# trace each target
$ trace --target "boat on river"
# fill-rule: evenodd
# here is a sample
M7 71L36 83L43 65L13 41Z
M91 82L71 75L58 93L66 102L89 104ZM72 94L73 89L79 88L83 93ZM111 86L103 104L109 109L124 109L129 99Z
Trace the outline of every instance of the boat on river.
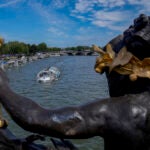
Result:
M50 67L49 67L40 71L37 75L37 81L40 82L46 83L47 82L51 82L55 80L59 80L58 79L60 76L60 72L58 68L56 67L52 67L54 66Z

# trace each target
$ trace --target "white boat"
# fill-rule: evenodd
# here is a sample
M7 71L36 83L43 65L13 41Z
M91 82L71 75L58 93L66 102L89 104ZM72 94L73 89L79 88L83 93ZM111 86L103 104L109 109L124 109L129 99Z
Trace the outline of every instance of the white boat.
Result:
M46 83L47 82L51 82L55 80L59 80L58 79L60 75L60 72L58 68L54 67L49 67L49 68L41 70L37 75L37 81L40 82Z

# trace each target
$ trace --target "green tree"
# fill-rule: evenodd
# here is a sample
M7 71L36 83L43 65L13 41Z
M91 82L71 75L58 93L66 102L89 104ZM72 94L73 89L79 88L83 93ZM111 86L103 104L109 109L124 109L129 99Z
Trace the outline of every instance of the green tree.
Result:
M9 54L9 49L8 44L3 44L1 48L0 46L0 54Z
M9 53L12 54L28 54L29 52L28 46L24 43L16 41L11 41L13 42L8 42L7 45L8 50L9 48Z
M47 51L47 47L46 43L43 42L39 44L38 43L37 50L41 52Z
M2 48L4 44L4 40L1 36L0 38L0 54L3 54L3 49Z
M33 45L29 46L29 53L32 54L30 53L35 54L37 51L37 46L35 44L31 44Z
M0 39L0 47L4 44L4 40L1 36Z

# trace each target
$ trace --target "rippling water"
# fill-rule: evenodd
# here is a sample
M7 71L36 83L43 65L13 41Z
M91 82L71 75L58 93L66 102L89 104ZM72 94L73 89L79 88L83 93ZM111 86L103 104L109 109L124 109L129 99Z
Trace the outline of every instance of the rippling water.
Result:
M11 86L16 92L22 95L32 99L44 107L49 108L53 108L71 105L77 105L85 103L89 101L92 101L98 98L108 97L108 92L106 80L105 75L98 75L94 70L95 56L63 56L61 57L53 57L36 61L25 65L20 67L7 70L7 73L9 77ZM61 72L60 78L56 81L50 84L50 83L43 84L36 82L36 75L39 71L48 66L55 66L59 68ZM73 140L73 144L74 142L80 150L96 150L100 149L103 150L103 140L99 137L95 137L90 139L84 140ZM10 117L5 113L5 115L9 121L9 127L12 132L19 137L26 136L30 134L22 129L12 121ZM48 143L49 138L47 138Z

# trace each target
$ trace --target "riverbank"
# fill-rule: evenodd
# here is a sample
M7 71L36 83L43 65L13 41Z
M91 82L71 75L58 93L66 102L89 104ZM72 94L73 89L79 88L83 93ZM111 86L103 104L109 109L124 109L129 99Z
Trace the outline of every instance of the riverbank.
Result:
M43 54L41 53L37 53L37 54L29 56L23 55L24 54L20 55L1 55L0 58L0 68L5 69L13 67L17 67L25 64L28 62L30 62L37 61L35 60L46 58L51 56L47 53Z
M93 56L98 55L92 51L88 51L88 50L83 52L77 51L62 51L56 52L40 53L36 53L35 55L31 55L27 56L23 54L21 55L15 54L17 55L9 55L11 54L5 55L1 55L0 58L0 68L4 69L3 70L7 68L16 67L26 64L28 62L32 62L37 60L51 57L70 56Z

